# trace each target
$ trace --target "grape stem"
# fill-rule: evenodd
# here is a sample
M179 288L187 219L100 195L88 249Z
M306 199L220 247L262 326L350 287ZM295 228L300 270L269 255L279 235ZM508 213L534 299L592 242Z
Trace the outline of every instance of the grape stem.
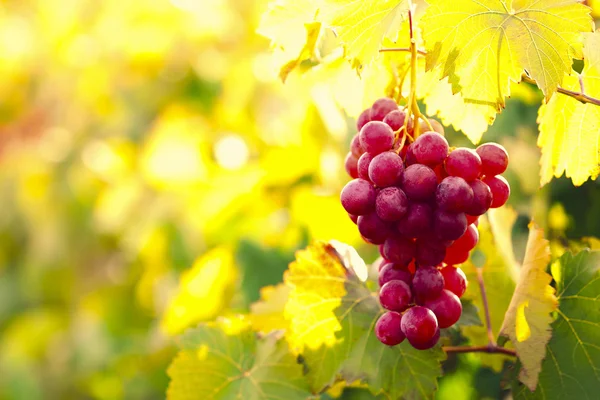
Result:
M492 330L490 313L488 303L483 276L482 268L476 268L477 277L480 289L486 322L486 327L488 338L488 347L495 347L497 346L495 338Z
M580 74L579 76L579 80L581 88L581 92L577 92L562 88L563 87L557 87L557 92L571 97L575 99L584 104L588 103L593 105L600 106L600 99L589 96L584 93L583 86L583 82ZM412 52L412 48L397 47L399 48L382 48L378 51L383 52ZM526 82L537 86L537 82L526 74L522 74L521 79ZM427 52L423 50L416 50L417 53L422 56L426 56Z
M511 356L517 356L516 351L511 349L504 348L496 345L492 346L488 345L486 346L443 346L442 349L447 353L468 353L472 352L489 353L499 353Z

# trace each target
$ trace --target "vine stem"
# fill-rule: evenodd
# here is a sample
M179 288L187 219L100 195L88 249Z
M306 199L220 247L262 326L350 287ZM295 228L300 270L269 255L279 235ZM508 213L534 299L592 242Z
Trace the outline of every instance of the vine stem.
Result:
M579 79L580 85L582 88L581 92L577 92L562 88L563 87L557 87L557 92L571 97L575 99L584 104L592 104L600 107L600 99L596 98L590 96L585 94L583 88L583 82L580 75ZM412 52L412 46L408 48L399 47L395 48L383 48L378 51L383 52ZM537 86L537 82L526 74L522 74L521 79L526 82L533 84ZM427 52L423 50L416 50L417 54L422 56L426 56Z
M482 268L476 268L476 272L481 294L483 306L484 306L484 310L486 322L486 327L488 338L488 347L497 347L495 339L493 333L491 324L491 320L488 303L483 276Z
M516 351L512 349L509 349L498 346L493 346L487 345L489 346L443 346L442 349L447 353L469 353L473 352L488 353L492 354L499 353L511 356L517 356Z

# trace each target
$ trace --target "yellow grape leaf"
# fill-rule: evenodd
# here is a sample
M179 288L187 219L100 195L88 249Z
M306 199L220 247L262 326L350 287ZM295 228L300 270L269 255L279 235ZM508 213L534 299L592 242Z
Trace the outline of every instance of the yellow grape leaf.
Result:
M395 41L399 29L403 18L403 12L408 10L408 2L404 0L366 0L362 1L334 0L324 0L324 22L334 29L345 46L347 55L352 61L352 66L358 69L371 63L378 55L382 41L387 37Z
M284 284L279 284L275 286L268 286L261 288L260 293L261 299L250 306L250 314L247 316L254 330L267 333L274 330L287 329L288 325L288 321L284 317L284 308L289 296L290 288Z
M346 270L339 260L337 253L332 246L323 242L317 242L307 248L296 253L296 261L292 262L284 276L284 281L291 289L288 300L285 306L284 315L290 322L289 332L287 338L293 351L301 352L306 347L315 349L324 344L330 346L336 343L335 333L340 330L341 326L335 314L335 309L341 305L341 301L346 293L344 285L346 278Z
M505 105L505 97L510 95L510 80L518 82L524 70L536 81L548 100L563 80L564 75L570 71L573 58L582 58L580 39L580 32L592 31L592 22L589 8L582 5L576 0L492 0L483 2L472 0L429 0L429 6L421 20L421 26L426 45L428 69L436 68L444 78L448 76L455 92L460 91L465 102L489 107L493 111L499 112Z
M517 284L500 330L500 335L509 337L515 347L522 366L519 377L521 381L533 391L537 385L543 359L545 355L545 347L553 333L550 326L553 320L551 314L558 306L554 288L550 284L552 277L546 272L551 256L548 242L543 236L543 231L530 224L529 229L529 236L524 259Z
M288 62L280 69L279 76L284 83L288 76L303 60L311 58L314 54L321 29L321 23L318 22L305 23L306 35L306 41L297 58Z
M490 226L497 247L501 250L501 254L504 259L511 277L514 281L518 281L519 272L514 254L512 242L512 229L518 216L517 212L512 208L507 206L502 208L490 209L487 214Z
M559 94L540 107L538 118L540 133L538 140L538 146L542 149L541 166L541 186L547 183L554 177L559 177L564 174L571 179L575 186L581 185L589 178L596 179L600 173L600 107L593 104L583 104L569 96ZM581 76L586 95L600 99L600 34L600 30L594 33L585 35L584 50L584 67ZM579 79L574 76L566 76L562 86L566 89L577 92L581 90Z
M178 292L169 304L162 318L161 328L169 334L177 334L196 323L213 318L226 306L232 294L230 290L237 277L238 272L234 262L234 258L231 249L224 247L219 247L207 252L196 261L191 269L182 274Z

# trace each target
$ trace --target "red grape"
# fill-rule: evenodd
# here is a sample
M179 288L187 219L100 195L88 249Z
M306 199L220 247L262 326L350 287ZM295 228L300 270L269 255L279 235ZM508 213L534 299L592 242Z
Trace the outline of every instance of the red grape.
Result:
M484 214L490 207L492 203L493 198L492 193L489 186L480 180L475 180L471 182L468 182L473 192L473 199L470 205L466 208L466 212L470 215L477 216Z
M367 152L364 152L359 158L357 164L357 169L358 177L365 180L370 182L370 180L368 172L370 164L373 158L373 155Z
M468 259L470 254L470 250L462 250L452 247L454 246L449 246L446 250L446 254L444 260L443 260L446 264L451 265L455 265L465 263Z
M439 264L444 260L446 253L446 246L442 243L438 241L433 240L429 237L425 237L417 239L416 244L416 260L419 266L427 267L430 266L435 266Z
M388 310L401 312L408 308L412 298L412 294L408 284L400 280L391 280L382 286L379 293L379 299L382 307Z
M433 167L442 163L447 156L449 147L445 138L437 132L426 132L419 136L412 144L413 148L412 150L418 162Z
M376 190L368 181L361 179L354 179L346 184L342 190L340 197L342 205L348 213L356 215L363 215L375 210Z
M370 121L361 130L359 135L361 144L365 151L372 153L374 155L390 150L393 146L394 138L394 133L388 125L380 121Z
M345 162L345 168L347 173L353 178L358 178L358 174L357 165L358 160L357 156L350 152L346 155Z
M488 185L491 191L492 195L492 199L491 208L496 208L500 207L505 204L508 199L510 195L510 185L503 176L499 175L491 177L485 177L483 180L484 183Z
M437 297L441 293L444 288L444 279L442 273L437 268L432 266L424 267L419 266L413 278L413 282L412 283L415 295L420 301Z
M409 202L408 208L405 216L397 223L397 228L400 233L406 237L414 238L421 237L430 234L432 229L433 212L432 207L425 203L421 203Z
M441 183L437 186L436 193L436 201L439 208L453 212L463 212L473 203L473 191L467 182L463 178L455 176L450 176L443 179Z
M387 237L391 232L389 225L378 217L375 212L368 214L359 216L356 224L361 235L371 243L376 244L384 243Z
M389 311L381 315L377 321L375 327L375 332L378 339L384 344L390 346L394 346L405 340L405 336L401 329L401 324L402 316L397 312Z
M388 221L396 221L402 218L406 214L408 206L408 199L402 190L397 187L388 187L379 191L376 198L376 207L375 207L377 215L383 220Z
M480 157L482 162L482 174L487 177L491 177L503 173L507 168L509 160L508 154L504 147L496 143L486 143L479 146L476 150Z
M415 255L415 244L412 240L404 238L400 236L390 236L384 242L381 255L387 260L401 266L407 266Z
M432 299L428 299L424 302L424 306L430 309L435 315L438 322L439 328L447 328L455 324L460 318L462 311L462 305L459 298L451 291L444 289L438 296Z
M348 213L348 215L352 221L356 224L358 219L358 217L359 216Z
M394 263L385 263L379 271L379 279L378 277L380 287L386 283L393 280L399 280L404 282L410 286L412 281L412 274L406 269L396 268Z
M387 124L391 127L393 131L397 131L403 127L406 117L406 112L399 110L394 110L387 114L383 120L383 122Z
M358 134L356 134L352 139L350 145L350 149L351 153L355 155L358 159L365 151L360 143L360 139Z
M398 106L396 102L392 99L388 98L380 98L374 102L371 108L370 115L370 121L383 121L386 115L393 111L398 110Z
M439 330L438 323L434 313L426 307L418 306L414 306L406 311L402 317L401 324L401 328L406 337L413 346L414 347L426 344L431 341Z
M442 267L441 272L444 278L444 288L454 293L457 297L462 297L467 287L467 279L464 273L460 268L452 266L447 266L443 268Z
M400 156L396 153L392 151L386 151L375 156L371 161L368 168L368 175L371 181L376 185L380 187L386 187L399 184L400 179L404 170L404 165Z
M371 110L372 109L368 108L361 113L357 119L356 125L357 131L361 132L360 131L364 125L368 122L370 122L370 114Z
M449 154L445 161L445 169L450 176L455 176L460 177L468 181L476 180L481 175L482 165L481 158L474 150L462 147L454 150Z
M435 346L438 342L440 338L440 329L438 328L436 332L432 338L428 341L423 343L411 342L411 344L415 349L420 350L426 350L431 348Z
M426 200L433 197L435 193L437 185L437 178L434 171L430 168L421 164L416 164L408 166L402 175L401 182L401 186L408 197L413 200Z
M434 212L433 221L433 229L436 236L443 240L456 240L464 234L467 228L467 223L465 213L453 213L438 209Z

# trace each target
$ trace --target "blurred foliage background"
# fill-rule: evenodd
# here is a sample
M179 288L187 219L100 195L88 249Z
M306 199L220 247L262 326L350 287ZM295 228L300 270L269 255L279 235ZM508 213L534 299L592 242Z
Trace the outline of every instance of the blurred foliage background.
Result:
M223 314L246 312L263 286L280 282L294 251L314 239L335 239L355 245L368 262L374 260L377 250L361 243L357 230L339 205L338 194L346 179L343 158L354 129L354 116L372 99L346 86L346 112L338 108L339 84L329 84L324 75L292 75L283 86L267 40L254 33L267 0L103 0L1 0L0 13L0 399L163 399L167 382L166 369L175 352L173 337L185 328ZM484 136L484 140L504 143L513 159L507 176L514 191L509 202L521 215L514 233L517 250L523 251L527 223L532 216L559 245L569 238L600 235L600 190L597 181L575 188L564 177L539 190L536 111L542 96L525 86ZM494 397L488 386L473 384L475 380L501 381L501 375L477 367L478 359L470 356L449 367L454 372L442 380L439 397L456 399L479 395ZM467 144L466 137L449 129L449 140L456 145Z

